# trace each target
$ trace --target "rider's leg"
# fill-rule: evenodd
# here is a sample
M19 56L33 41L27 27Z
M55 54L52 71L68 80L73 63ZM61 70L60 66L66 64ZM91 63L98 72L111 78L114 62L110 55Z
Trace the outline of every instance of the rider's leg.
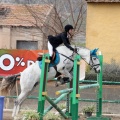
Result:
M48 49L50 57L50 60L52 60L53 51L53 47L48 40Z
M50 42L48 40L48 49L50 57L50 62L52 63L54 61L55 57L55 53L56 49L52 46Z
M63 75L61 73L57 71L57 66L55 64L54 68L56 72L55 78L61 76L59 75Z
M48 49L50 57L50 62L52 62L53 49L53 47L49 41L48 42ZM48 73L49 71L50 67L49 69L48 67Z

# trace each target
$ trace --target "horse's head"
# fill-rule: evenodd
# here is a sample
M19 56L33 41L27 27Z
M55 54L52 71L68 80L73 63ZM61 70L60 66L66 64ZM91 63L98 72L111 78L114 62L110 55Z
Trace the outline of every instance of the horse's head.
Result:
M82 48L78 48L77 52L82 58L84 60L94 69L96 73L100 73L101 67L100 66L100 62L98 58L96 52L97 54L98 49L91 50L84 48L80 47Z
M98 49L99 48L92 50L90 52L90 60L89 65L94 69L96 73L100 73L101 67L100 66L100 62L96 53L97 53Z

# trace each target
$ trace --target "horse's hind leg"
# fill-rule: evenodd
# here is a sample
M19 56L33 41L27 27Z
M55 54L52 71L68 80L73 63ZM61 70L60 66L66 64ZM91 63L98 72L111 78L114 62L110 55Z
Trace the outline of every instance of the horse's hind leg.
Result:
M5 106L5 109L8 109L9 105L10 101L9 103L9 98L5 98L4 102ZM8 96L10 96L10 91L8 91Z
M21 92L17 99L15 100L14 105L12 116L13 118L16 114L17 115L18 112L20 108L20 104L22 100L26 98L27 92Z
M27 97L34 89L39 83L38 82L36 83L35 84L31 90L27 90L25 91L21 90L21 92L17 99L15 100L14 105L12 116L13 117L17 115L20 109L20 107L22 103L23 101L24 103L24 101Z
M32 91L25 91L23 92L22 90L21 92L17 99L15 100L14 105L12 116L13 117L17 115L20 109L20 107L22 103L27 97L31 92Z

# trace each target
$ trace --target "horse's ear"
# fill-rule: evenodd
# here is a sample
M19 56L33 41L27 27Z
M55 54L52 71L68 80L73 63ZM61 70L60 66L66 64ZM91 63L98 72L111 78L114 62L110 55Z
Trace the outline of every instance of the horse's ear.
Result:
M97 52L99 48L96 48L94 49L95 53Z
M90 51L91 56L92 55L96 55L97 52L99 48L96 48Z

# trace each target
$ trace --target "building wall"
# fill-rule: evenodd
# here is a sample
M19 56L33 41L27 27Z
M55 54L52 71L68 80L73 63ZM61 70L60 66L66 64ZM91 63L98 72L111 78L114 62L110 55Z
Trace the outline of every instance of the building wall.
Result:
M52 29L55 28L59 34L60 31L61 33L60 23L59 19L56 15L56 13L54 9L52 8L48 13L43 25L44 26L39 26L39 23L38 25L40 28L36 29L38 28L32 27L25 27L19 26L17 27L13 26L15 27L10 26L12 27L8 27L2 26L0 29L0 49L3 48L12 49L16 49L17 41L17 40L32 41L38 41L38 49L47 49L47 41L48 41L47 39L48 35L55 35L55 31ZM41 29L44 33L44 35L41 31ZM43 17L45 17L44 15ZM39 18L38 20L40 20Z
M4 26L0 28L0 49L4 48L5 49L16 49L17 41L17 40L32 41L38 41L38 48L41 49L42 49L42 44L43 46L42 40L43 42L43 34L39 32L41 31L36 29L37 28L33 28L17 27L6 27Z
M11 35L10 27L4 26L2 27L0 27L0 48L2 48L9 49L10 47L10 33Z
M87 13L87 17L86 34L86 44L88 48L92 49L98 47L100 51L101 51L104 56L104 62L110 62L112 58L116 60L118 63L120 60L120 3L88 3Z
M36 28L32 28L18 27L13 28L15 27L11 28L11 32L12 30L11 35L11 45L14 50L16 48L17 40L32 41L38 41L38 49L42 49L43 34L38 30Z

